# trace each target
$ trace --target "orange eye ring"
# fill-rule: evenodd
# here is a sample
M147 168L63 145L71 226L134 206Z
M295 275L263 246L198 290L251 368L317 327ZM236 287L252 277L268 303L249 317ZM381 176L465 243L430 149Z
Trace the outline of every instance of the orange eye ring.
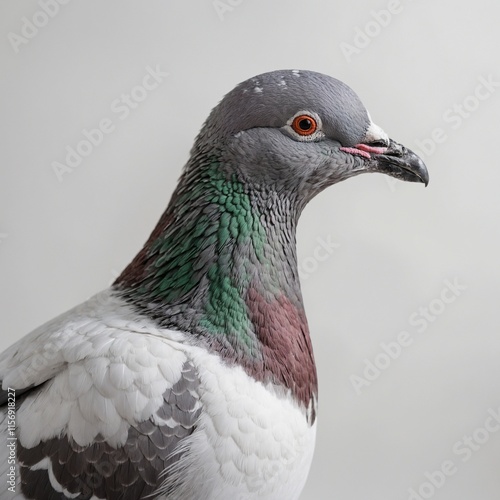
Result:
M291 125L292 129L298 134L302 136L308 136L312 135L316 131L318 127L317 123L315 119L309 115L300 115L295 117Z

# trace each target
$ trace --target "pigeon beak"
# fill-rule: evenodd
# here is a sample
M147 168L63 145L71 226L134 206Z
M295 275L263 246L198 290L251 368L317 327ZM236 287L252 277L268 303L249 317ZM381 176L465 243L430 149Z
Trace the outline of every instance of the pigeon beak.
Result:
M390 139L388 147L380 149L385 149L385 151L372 155L373 167L376 171L387 174L405 181L416 182L422 182L427 187L429 180L428 170L422 159L412 151L404 146Z
M345 152L365 158L365 164L364 171L380 172L405 181L416 182L420 182L427 186L429 181L429 175L426 166L419 156L409 149L389 138L387 146L382 146L381 140L370 143L363 143L347 148L345 147L339 148Z

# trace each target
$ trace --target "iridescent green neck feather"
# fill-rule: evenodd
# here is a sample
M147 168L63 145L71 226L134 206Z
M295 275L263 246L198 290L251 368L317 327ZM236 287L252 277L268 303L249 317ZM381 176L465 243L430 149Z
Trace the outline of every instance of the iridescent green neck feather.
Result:
M250 186L238 179L234 173L226 174L220 163L215 159L186 170L168 208L143 249L117 280L115 286L129 303L165 327L188 332L193 339L224 355L228 361L240 363L254 376L265 381L284 384L307 406L316 389L316 376L307 326L299 285L295 249L295 229L298 216L290 199L282 198L272 189ZM294 367L299 380L290 380L288 362L297 363L299 357L301 366ZM308 366L311 376L303 372Z

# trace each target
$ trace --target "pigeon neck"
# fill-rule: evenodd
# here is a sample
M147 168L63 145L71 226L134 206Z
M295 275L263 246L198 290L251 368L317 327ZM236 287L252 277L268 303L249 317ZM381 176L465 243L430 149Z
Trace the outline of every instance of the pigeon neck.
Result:
M194 340L202 342L210 349L218 352L227 361L241 364L249 374L262 381L284 386L308 409L317 392L316 374L307 323L301 295L295 251L295 235L298 212L289 198L279 197L274 191L250 186L239 181L234 175L226 176L216 161L199 168L186 170L167 209L145 246L114 284L127 301L167 328L189 332Z

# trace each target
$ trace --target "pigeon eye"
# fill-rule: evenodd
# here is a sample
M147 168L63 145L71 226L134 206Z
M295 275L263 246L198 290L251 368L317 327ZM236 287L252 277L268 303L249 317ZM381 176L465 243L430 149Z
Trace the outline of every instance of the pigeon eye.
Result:
M313 134L317 130L318 126L316 120L312 117L308 115L299 115L293 119L291 126L294 131L298 134L304 136L308 136Z

